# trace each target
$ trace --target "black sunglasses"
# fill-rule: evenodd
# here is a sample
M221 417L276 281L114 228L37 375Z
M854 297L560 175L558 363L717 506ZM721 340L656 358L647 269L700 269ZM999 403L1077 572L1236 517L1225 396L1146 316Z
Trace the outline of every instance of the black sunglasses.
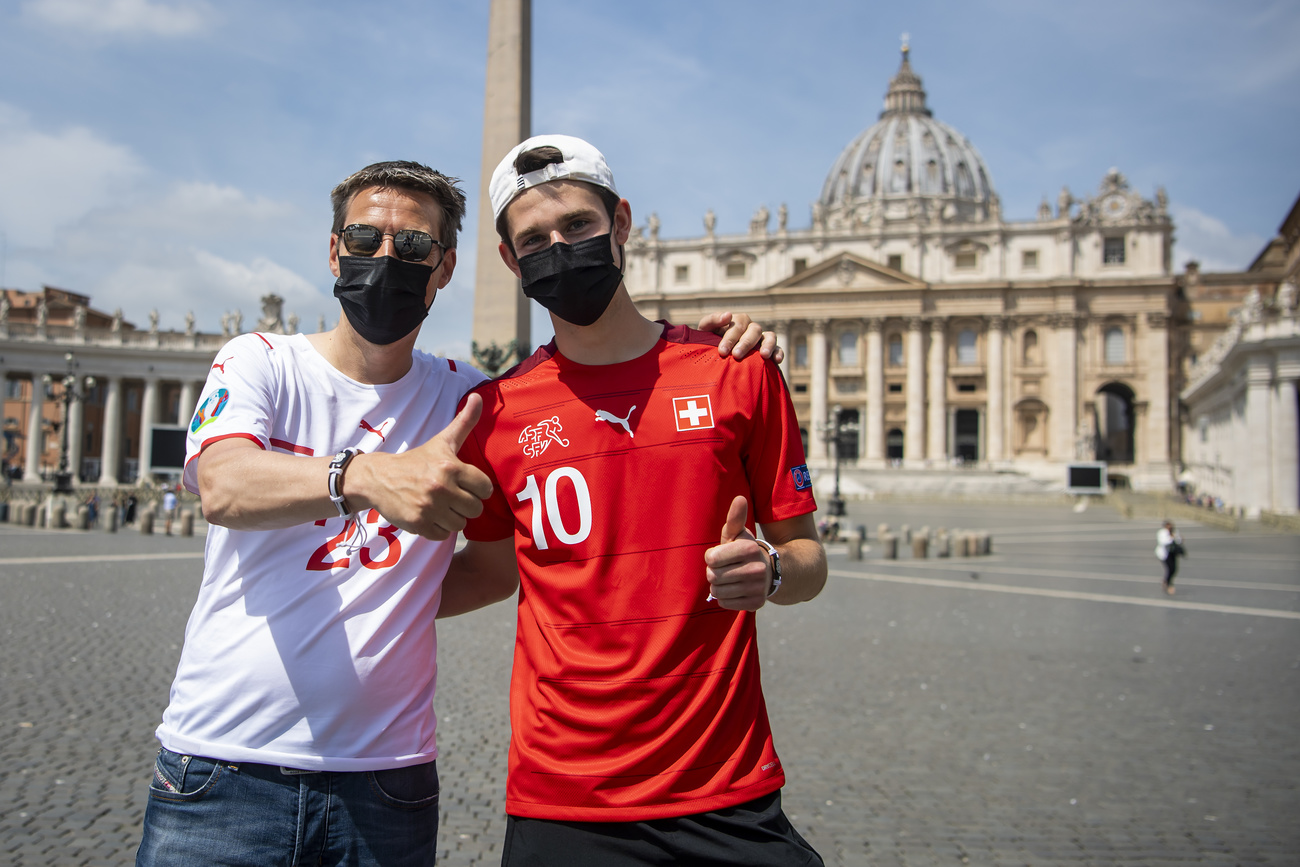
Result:
M364 224L351 224L342 229L340 235L349 253L371 256L380 249L384 237L392 237L397 255L401 260L409 262L423 262L430 254L435 244L445 256L446 246L425 232L409 229L403 229L393 233L383 233L376 227ZM434 267L441 263L441 255L439 261Z

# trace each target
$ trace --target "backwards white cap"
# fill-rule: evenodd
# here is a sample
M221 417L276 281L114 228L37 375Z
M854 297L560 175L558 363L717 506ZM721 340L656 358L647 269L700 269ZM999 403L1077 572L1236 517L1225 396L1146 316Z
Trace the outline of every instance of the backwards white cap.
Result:
M541 135L531 137L512 149L494 170L489 186L489 195L493 209L494 219L498 219L508 204L528 188L558 180L582 181L606 188L617 195L613 175L600 151L583 139L565 135ZM521 175L515 170L514 163L519 154L525 151L547 146L557 148L563 156L563 162L547 164L538 170Z

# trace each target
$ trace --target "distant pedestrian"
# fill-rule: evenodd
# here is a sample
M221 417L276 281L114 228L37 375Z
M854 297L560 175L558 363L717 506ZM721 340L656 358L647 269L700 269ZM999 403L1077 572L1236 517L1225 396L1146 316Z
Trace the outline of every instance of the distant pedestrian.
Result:
M172 489L168 488L163 495L162 500L162 504L165 516L165 535L171 535L172 523L177 509L178 501L176 494Z
M1172 522L1166 520L1157 534L1156 556L1164 565L1164 576L1163 585L1166 593L1171 596L1175 594L1173 581L1177 571L1177 561L1179 557L1184 555L1185 551L1182 544L1182 537L1176 530Z

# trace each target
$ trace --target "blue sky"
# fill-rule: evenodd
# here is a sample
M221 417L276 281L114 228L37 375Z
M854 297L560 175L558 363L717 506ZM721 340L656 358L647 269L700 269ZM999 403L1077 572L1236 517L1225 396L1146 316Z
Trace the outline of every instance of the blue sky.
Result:
M1112 165L1148 198L1163 184L1177 224L1176 263L1197 257L1211 271L1246 267L1300 193L1300 5L1289 0L1101 0L1088 4L1023 0L876 3L865 0L671 0L631 4L576 0L534 0L533 131L580 134L604 150L639 223L656 211L666 238L699 235L705 210L716 211L719 232L742 232L757 206L788 204L792 229L806 226L826 173L843 147L876 119L906 31L935 116L968 136L985 158L1008 220L1031 219L1042 196L1054 201L1063 184L1077 195L1092 193ZM456 275L423 328L423 349L465 357L471 316L487 10L486 0L375 4L296 0L0 0L0 284L28 290L47 283L90 295L98 309L120 308L139 325L157 307L163 328L180 328L191 309L201 330L218 331L222 312L240 309L249 327L266 292L281 294L307 330L338 315L327 264L330 188L353 170L378 159L415 158L461 178L471 198Z

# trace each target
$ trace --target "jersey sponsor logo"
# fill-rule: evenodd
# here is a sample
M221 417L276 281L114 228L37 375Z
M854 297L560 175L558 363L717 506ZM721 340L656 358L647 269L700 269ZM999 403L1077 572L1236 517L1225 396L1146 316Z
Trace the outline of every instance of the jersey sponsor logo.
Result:
M622 426L630 437L634 438L634 434L630 425L630 418L636 407L634 404L628 411L625 416L621 418L606 410L596 410L595 416L595 420L600 421L604 421Z
M796 490L801 491L810 489L812 485L811 475L806 464L803 464L790 469Z
M225 365L235 356L230 356L218 363L214 363L211 369L219 370L225 375Z
M190 430L193 434L210 423L222 412L228 403L229 393L226 388L219 388L206 398L197 410L191 422Z
M543 454L553 441L563 447L569 446L569 441L560 435L563 429L557 415L522 429L517 442L523 445L523 453L530 458L536 458Z
M709 394L673 398L673 407L678 432L708 429L714 427L714 419Z

